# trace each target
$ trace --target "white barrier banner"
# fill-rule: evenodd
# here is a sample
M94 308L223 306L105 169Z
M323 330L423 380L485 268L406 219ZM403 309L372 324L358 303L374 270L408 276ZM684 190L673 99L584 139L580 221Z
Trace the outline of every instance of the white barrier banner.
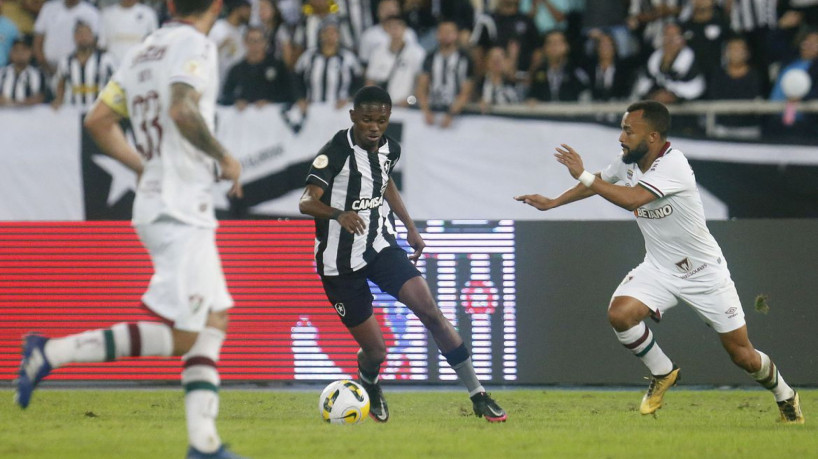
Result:
M84 220L84 208L80 161L80 120L78 112L70 108L57 111L46 105L25 108L0 108L0 157L5 170L4 179L0 181L0 220L8 221L13 220L27 221L42 220Z
M457 118L449 130L427 125L419 111L394 108L389 132L401 143L403 155L397 169L401 175L402 193L411 215L418 220L441 219L519 219L596 220L632 218L630 213L595 197L544 213L512 200L517 194L538 193L553 197L577 183L553 157L554 148L563 142L572 146L582 155L586 169L593 172L602 169L619 154L618 129L590 123L548 121L465 115ZM80 114L67 107L57 112L45 106L28 109L0 109L0 142L6 167L11 171L0 185L0 220L70 220L127 218L129 200L133 199L134 175L86 146L86 158L81 158ZM305 120L282 111L280 105L269 105L262 108L250 107L240 112L231 107L220 107L216 135L243 164L247 211L256 215L299 216L297 206L310 160L338 130L350 127L349 107L338 109L332 106L312 105ZM768 164L818 164L818 148L812 147L719 142L671 138L672 144L692 159ZM728 215L725 204L700 187L708 219L725 219ZM217 208L228 210L227 183L217 186Z

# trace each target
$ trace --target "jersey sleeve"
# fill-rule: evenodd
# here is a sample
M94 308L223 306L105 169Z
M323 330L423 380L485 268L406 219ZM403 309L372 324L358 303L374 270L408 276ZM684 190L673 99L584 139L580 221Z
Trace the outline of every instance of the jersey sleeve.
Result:
M676 194L689 188L696 185L693 176L693 172L680 153L675 152L670 156L665 156L656 160L651 167L638 182L639 185L645 188L653 194L660 198Z
M347 154L340 148L334 144L334 141L330 141L322 148L314 159L312 163L305 183L315 185L325 190L328 188L333 181L335 176L341 171L346 160Z
M170 83L184 83L189 85L199 92L205 88L216 65L216 51L215 44L204 36L191 35L191 39L182 41L180 46L173 50L170 60Z
M601 178L608 183L617 183L625 179L627 172L627 168L621 159L621 155L619 155L606 167L601 172Z

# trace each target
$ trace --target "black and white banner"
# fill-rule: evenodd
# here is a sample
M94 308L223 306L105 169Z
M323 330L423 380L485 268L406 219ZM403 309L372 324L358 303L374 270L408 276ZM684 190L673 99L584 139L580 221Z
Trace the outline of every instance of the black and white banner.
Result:
M403 197L412 216L419 220L442 219L603 220L632 218L630 214L596 197L548 212L540 212L511 200L516 194L533 193L555 196L576 183L552 155L556 146L565 142L581 153L587 170L598 171L617 158L619 129L588 123L517 119L486 116L461 116L449 130L427 125L418 111L395 108L389 133L402 143L403 154L397 170ZM111 158L101 154L81 128L80 114L67 107L55 112L48 106L0 111L0 141L5 166L9 169L6 180L0 181L0 220L101 220L129 219L136 177ZM250 107L240 113L232 108L218 109L217 137L243 163L246 198L241 202L228 202L225 196L228 184L219 185L216 194L220 216L238 218L249 216L298 216L297 204L311 159L336 131L350 126L348 107L338 110L331 106L313 105L304 120L278 105L261 108ZM692 160L779 168L793 165L818 166L818 147L737 143L671 138L671 142ZM724 219L730 216L726 203L709 193L706 185L700 186L708 219Z

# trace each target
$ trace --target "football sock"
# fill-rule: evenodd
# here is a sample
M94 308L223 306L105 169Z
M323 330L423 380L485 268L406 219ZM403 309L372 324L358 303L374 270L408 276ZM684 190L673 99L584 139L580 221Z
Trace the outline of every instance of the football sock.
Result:
M772 392L777 402L783 401L793 397L795 393L793 389L787 384L781 376L776 366L767 355L760 351L756 350L761 359L761 367L757 372L749 373L751 377L757 381L762 386Z
M217 432L215 422L218 415L219 405L218 391L220 383L220 379L216 364L225 335L223 331L207 326L199 335L196 341L188 353L183 356L184 366L182 373L182 384L185 391L185 402L188 433L190 445L202 452L207 453L215 452L221 445L221 441Z
M359 364L358 367L358 375L360 380L370 385L377 384L379 380L379 375L380 365L377 366L374 371L366 370Z
M50 339L45 346L45 355L53 369L73 362L96 362L111 361L121 357L138 356L171 356L173 344L171 328L161 323L140 322L138 323L119 323L114 325L109 329L102 329L92 330L60 338Z
M458 347L450 351L443 354L449 364L466 387L470 397L485 391L476 375L469 352L464 343Z
M620 343L633 352L647 367L652 375L657 376L661 376L670 373L673 369L673 363L665 354L658 345L651 331L644 322L640 322L639 324L625 331L621 332L615 331L617 337Z

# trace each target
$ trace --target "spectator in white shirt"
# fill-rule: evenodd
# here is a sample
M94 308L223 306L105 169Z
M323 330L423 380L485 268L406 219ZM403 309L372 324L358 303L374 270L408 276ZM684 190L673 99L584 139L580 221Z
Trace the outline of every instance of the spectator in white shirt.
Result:
M366 71L366 84L381 86L387 90L393 102L393 106L405 107L415 103L416 99L413 94L417 77L421 73L425 56L425 52L421 46L415 42L405 40L406 24L403 18L397 15L385 19L382 23L390 38L389 42L378 47L373 53L371 62Z
M75 50L74 39L74 28L78 21L88 24L94 34L98 34L100 17L98 10L89 3L81 0L52 0L42 6L34 26L34 55L41 68L50 75L54 73L60 60L68 56Z
M218 57L220 89L224 83L228 70L243 59L246 53L244 42L244 37L251 14L251 5L249 0L227 0L224 4L227 11L227 16L216 21L208 36L218 46Z
M101 12L101 26L99 36L99 45L110 53L118 64L130 48L139 43L148 35L159 27L156 12L150 7L141 3L137 0L121 0L118 4L107 7Z
M397 0L381 0L377 7L378 23L366 29L362 35L358 55L363 65L368 65L375 50L380 47L389 44L390 38L388 32L386 31L384 23L387 18L400 15L400 8ZM403 38L405 42L417 42L417 36L414 30L406 28Z

